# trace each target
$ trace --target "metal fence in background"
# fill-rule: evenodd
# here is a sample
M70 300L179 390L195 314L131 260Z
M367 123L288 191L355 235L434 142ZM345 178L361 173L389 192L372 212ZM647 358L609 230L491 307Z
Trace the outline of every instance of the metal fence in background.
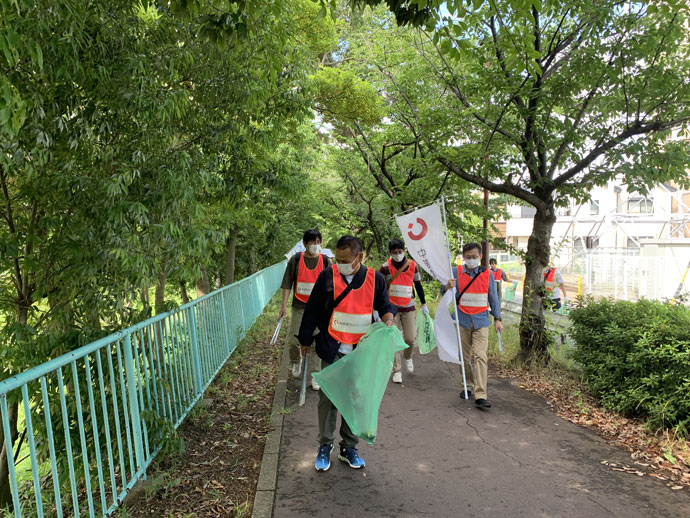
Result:
M605 252L593 253L582 252L574 255L566 265L557 266L563 276L570 299L579 294L600 297L611 297L622 300L636 301L641 298L661 300L672 298L682 278L685 264L671 263L665 257L651 256L642 256L638 254ZM522 280L524 276L524 266L516 261L503 266L509 275L520 281L518 292L522 293ZM685 291L690 290L690 275L682 289Z
M584 253L577 256L566 266L560 269L566 279L580 279L582 293L602 297L612 297L616 299L635 301L641 298L654 299L672 298L677 281L670 287L668 282L674 280L668 277L674 273L668 267L667 260L662 257L651 257L629 254L597 253Z
M152 318L0 382L0 412L5 444L11 444L9 411L17 407L24 421L28 450L24 464L30 463L30 471L14 469L19 449L8 448L8 464L15 517L38 516L107 516L121 504L129 489L146 476L146 470L174 428L178 427L230 356L241 339L279 287L285 266L282 262L166 313Z

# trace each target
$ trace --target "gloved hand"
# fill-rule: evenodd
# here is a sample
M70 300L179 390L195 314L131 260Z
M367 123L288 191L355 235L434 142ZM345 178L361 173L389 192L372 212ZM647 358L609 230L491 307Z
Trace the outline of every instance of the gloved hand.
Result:
M568 297L564 297L564 304L567 305L568 305L569 301L569 298Z
M427 304L423 304L421 308L423 313L425 314L429 314L429 311L427 306L425 305Z

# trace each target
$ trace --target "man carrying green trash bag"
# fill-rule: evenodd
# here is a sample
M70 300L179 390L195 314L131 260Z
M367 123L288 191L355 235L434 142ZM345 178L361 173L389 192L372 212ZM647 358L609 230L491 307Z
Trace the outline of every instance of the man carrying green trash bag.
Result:
M336 264L322 271L315 283L304 313L298 336L304 354L308 354L311 343L315 341L317 354L322 360L322 366L325 372L328 366L352 352L370 327L373 310L378 311L384 324L389 327L393 324L396 310L389 300L385 279L380 273L363 265L363 245L357 237L343 236L337 241L335 253ZM319 424L319 446L315 466L319 472L330 469L330 454L333 444L338 410L321 386L322 390L319 394L318 414ZM341 438L339 459L355 469L364 467L365 463L358 454L356 449L359 439L343 416L340 429ZM321 332L314 338L313 333L316 328ZM390 373L390 369L385 378L386 383ZM369 375L363 372L362 376Z

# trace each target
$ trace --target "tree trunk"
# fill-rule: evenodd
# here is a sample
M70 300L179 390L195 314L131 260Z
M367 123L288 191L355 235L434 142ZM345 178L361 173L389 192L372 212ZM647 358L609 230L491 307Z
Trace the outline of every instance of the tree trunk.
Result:
M179 281L179 284L181 292L181 296L183 304L187 304L189 301L189 297L186 289L186 285L185 281Z
M8 459L7 448L14 448L15 443L18 435L18 403L9 403L8 414L10 429L10 444L4 443L4 432L0 450L0 509L7 507L12 509L12 502L11 489L9 477ZM18 323L26 325L28 321L28 312L29 308L28 304L20 302L17 308L17 315Z
M150 304L149 285L141 288L140 296L140 300L142 304L143 308L144 314L150 315L151 313L150 308Z
M235 269L236 246L239 233L239 226L234 226L230 234L226 241L226 261L225 282L225 286L234 283Z
M12 508L12 503L11 488L9 480L9 472L7 460L7 446L13 448L18 436L18 431L17 427L18 419L18 403L10 403L8 407L9 420L11 437L11 445L5 444L3 439L3 444L0 453L0 509L7 507Z
M250 246L249 254L248 271L248 275L252 275L256 270L256 252L254 248Z
M165 290L167 281L168 273L164 266L158 274L155 290L154 306L156 314L159 314L165 312Z
M207 294L210 292L210 286L207 272L205 267L201 266L202 275L200 279L197 280L196 284L196 288L197 298Z
M553 226L556 220L555 208L552 204L547 210L537 210L534 219L532 234L529 238L526 261L526 268L520 328L521 357L523 361L534 360L542 361L547 360L546 350L548 345L545 335L545 322L542 299L543 273L545 267L549 264L550 254L550 242Z

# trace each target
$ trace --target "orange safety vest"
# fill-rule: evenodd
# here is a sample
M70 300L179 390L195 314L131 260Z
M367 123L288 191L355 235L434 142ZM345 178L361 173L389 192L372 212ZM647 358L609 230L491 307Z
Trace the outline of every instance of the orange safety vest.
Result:
M372 321L375 286L375 270L367 268L366 278L361 287L352 289L334 310L330 320L328 330L330 335L338 342L349 344L357 344L368 328ZM332 267L333 281L333 295L335 301L347 286L340 273L335 263Z
M390 302L398 307L406 307L412 299L413 295L413 287L416 263L410 259L409 264L406 270L401 272L391 283L389 287L389 298ZM397 271L393 265L392 260L388 259L388 265L391 277L395 276Z
M492 271L495 281L502 281L502 271L501 269L497 269L494 271Z
M298 265L298 270L294 295L296 299L304 303L308 302L311 293L317 278L324 268L324 262L323 255L319 255L319 259L317 265L314 269L309 269L306 264L304 258L304 254L300 253L300 257Z
M487 310L489 306L488 300L488 296L490 277L490 270L488 269L478 274L478 277L462 295L458 304L459 310L466 314L472 315L481 313ZM468 274L462 271L462 267L458 265L458 292L462 293L465 288L474 279Z
M551 268L549 271L544 273L544 284L547 291L553 293L558 284L555 279L556 268Z

